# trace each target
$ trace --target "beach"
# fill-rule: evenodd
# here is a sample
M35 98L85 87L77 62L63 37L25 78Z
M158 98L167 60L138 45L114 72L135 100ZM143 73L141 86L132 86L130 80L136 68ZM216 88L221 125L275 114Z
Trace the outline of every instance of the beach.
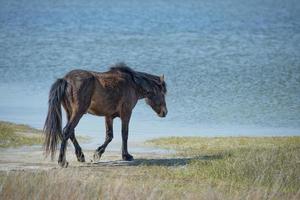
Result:
M142 144L136 144L140 147L145 146L144 151L131 153L135 157L134 161L122 161L120 151L106 151L99 161L93 161L93 155L94 151L83 149L86 159L85 164L77 161L72 145L68 145L67 158L69 164L67 168L59 167L55 157L54 161L45 157L42 146L38 142L34 145L19 144L15 146L12 142L9 147L1 147L0 158L0 199L63 199L67 198L72 199L117 199L121 198L132 199L242 199L246 198L255 199L298 199L300 194L300 184L299 180L300 174L299 162L300 136L288 137L169 137L150 140ZM37 132L31 133L23 128L28 137L36 136ZM156 152L147 152L148 147L157 148Z
M300 200L300 17L300 0L254 0L250 1L234 0L219 1L179 0L154 0L150 1L128 0L92 0L88 1L78 0L43 1L33 0L0 0L0 199L47 199L51 200L70 199L150 199L232 200L247 199ZM99 80L109 86L118 85L126 95L131 94L139 99L136 105L125 100L122 105L107 105L112 102L119 103L123 98L112 100L119 89L113 86L104 104L93 99L85 105L99 107L97 116L86 110L74 128L67 125L68 134L75 134L84 153L86 162L78 162L73 144L68 140L66 159L69 163L61 162L63 169L58 164L58 151L53 160L45 156L43 127L48 135L48 146L55 150L57 137L67 124L67 117L64 108L59 115L60 103L66 103L66 98L74 100L74 95L87 88L74 90L79 84L72 84L63 78L69 72L78 69L102 75L118 63L124 63L133 70L114 71L120 76L118 84L111 78ZM106 133L110 133L107 142L113 137L100 160L94 160L94 151L105 142ZM131 159L129 153L135 157L133 161L122 161L122 136L125 140L128 129L128 153L123 142L123 158ZM125 119L120 110L129 105L135 106ZM123 89L125 79L134 90ZM111 119L106 124L103 115L114 118L113 127ZM62 83L51 92L51 86L55 83ZM73 110L77 109L78 103L72 102ZM88 95L82 93L81 103ZM97 95L100 100L107 95ZM100 113L108 108L111 112ZM77 145L77 154L82 156ZM53 112L47 113L51 106ZM56 147L60 149L60 140Z

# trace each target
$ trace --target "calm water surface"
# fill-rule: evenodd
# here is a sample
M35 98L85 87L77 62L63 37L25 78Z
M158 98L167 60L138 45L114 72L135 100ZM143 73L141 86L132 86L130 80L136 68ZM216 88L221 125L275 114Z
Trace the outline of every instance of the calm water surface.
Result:
M136 1L132 0L88 1L79 0L67 1L21 1L14 0L6 1L0 0L0 119L29 124L40 129L43 125L46 113L48 92L51 84L70 70L77 68L101 71L105 71L110 64L120 61L124 61L136 70L165 75L168 86L167 100L169 111L167 118L161 120L142 100L135 108L130 128L130 140L143 140L148 138L175 135L219 136L224 135L300 135L300 2L296 0L279 1L275 0L255 0L251 1L227 0L223 1L173 0ZM91 116L84 116L77 129L80 133L100 138L95 142L100 143L104 135L104 123L102 118ZM119 138L120 122L116 120L115 136Z

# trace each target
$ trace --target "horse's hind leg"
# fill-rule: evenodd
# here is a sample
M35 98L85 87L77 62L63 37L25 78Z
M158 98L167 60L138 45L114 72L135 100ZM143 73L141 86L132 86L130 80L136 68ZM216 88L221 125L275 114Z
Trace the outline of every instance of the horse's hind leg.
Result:
M78 161L81 162L85 162L85 158L81 148L75 136L75 131L73 128L73 130L70 134L70 138L73 144L75 149L75 153ZM68 101L67 100L63 102L63 106L66 112L67 117L67 121L69 122L71 118L72 114L71 108Z
M72 88L77 91L75 96L73 96L74 101L71 103L71 101L67 99L65 103L67 103L68 104L71 111L71 115L70 119L67 123L63 130L63 136L61 144L60 152L58 161L59 165L63 167L67 167L69 165L66 161L66 156L65 156L67 140L71 138L75 139L73 143L74 143L74 145L78 144L77 140L75 138L74 131L74 130L82 116L85 114L90 104L93 90L94 88L93 78L94 77L83 80L79 88ZM69 96L71 95L70 93Z
M113 137L113 118L111 117L107 117L106 115L105 119L106 131L106 136L105 141L101 146L97 148L95 153L94 156L94 160L99 160L104 152L105 152L105 150L108 144L112 141Z
M71 134L70 138L75 148L75 153L78 161L81 162L85 162L85 157L79 144L75 136L74 131L73 134Z
M65 156L67 144L68 139L71 138L72 134L74 134L74 130L78 123L80 119L84 113L79 113L79 112L73 115L72 116L65 127L64 126L63 132L63 136L61 144L60 152L59 156L58 163L61 167L66 167L68 166L68 162L66 160L66 156Z
M81 162L85 162L85 158L81 148L75 136L75 130L72 130L74 131L70 133L70 138L73 144L75 149L75 153L78 161ZM70 120L70 116L71 116L67 111L67 118L69 122Z

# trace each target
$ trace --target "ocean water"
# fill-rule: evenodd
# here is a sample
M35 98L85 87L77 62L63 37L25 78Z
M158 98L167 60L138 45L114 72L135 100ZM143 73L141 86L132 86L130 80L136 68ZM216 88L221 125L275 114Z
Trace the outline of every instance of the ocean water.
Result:
M199 136L270 135L300 135L300 0L255 0L251 1L233 0L218 1L214 0L156 0L150 1L126 0L92 1L74 0L50 1L0 0L0 119L29 124L38 128L42 128L47 110L48 89L55 80L71 70L77 68L100 71L106 71L111 64L123 61L136 70L159 75L164 73L168 86L167 103L169 112L167 118L159 118L143 101L139 102L134 111L130 126L130 140L142 140L154 137L195 135ZM79 122L76 132L98 138L97 143L101 143L104 137L104 125L103 118L87 115ZM120 132L120 121L116 120L115 134L118 139Z

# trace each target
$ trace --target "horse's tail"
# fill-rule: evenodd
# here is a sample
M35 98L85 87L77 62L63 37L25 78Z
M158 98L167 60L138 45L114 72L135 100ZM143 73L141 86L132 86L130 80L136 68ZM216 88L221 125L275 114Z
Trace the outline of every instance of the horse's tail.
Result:
M57 145L59 141L62 137L62 123L61 102L64 97L66 88L67 86L67 81L63 79L58 79L51 87L49 94L48 106L48 110L47 117L45 122L43 131L45 135L44 144L44 150L47 157L50 153L51 155L51 159L53 159L57 148Z

